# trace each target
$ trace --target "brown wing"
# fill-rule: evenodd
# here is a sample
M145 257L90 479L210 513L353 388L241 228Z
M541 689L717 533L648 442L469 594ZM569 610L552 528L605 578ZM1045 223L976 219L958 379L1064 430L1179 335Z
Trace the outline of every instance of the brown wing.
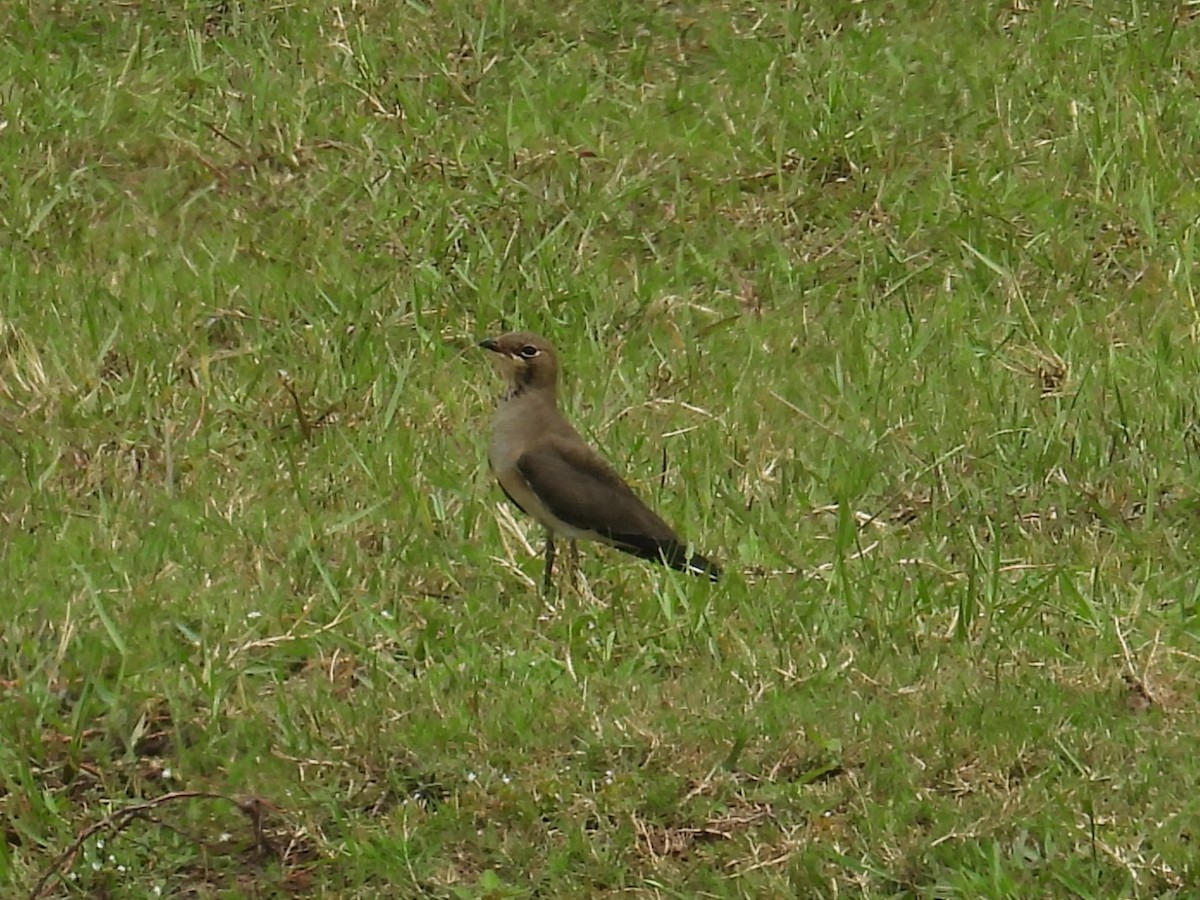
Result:
M633 555L660 562L677 569L716 578L720 570L698 554L690 557L671 527L644 504L605 461L582 443L550 440L519 457L516 467L531 489L554 516L573 527L595 534L597 538Z

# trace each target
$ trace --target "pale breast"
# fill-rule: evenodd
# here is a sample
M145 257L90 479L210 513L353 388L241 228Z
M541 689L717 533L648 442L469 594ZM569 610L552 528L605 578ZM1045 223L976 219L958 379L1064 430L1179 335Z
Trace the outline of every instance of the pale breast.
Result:
M595 535L581 530L557 518L534 492L518 469L518 461L525 450L536 444L541 432L531 429L530 424L538 421L537 411L514 406L521 402L519 398L505 402L497 412L488 448L488 457L491 470L507 494L521 509L548 529L556 536L574 539L596 539Z

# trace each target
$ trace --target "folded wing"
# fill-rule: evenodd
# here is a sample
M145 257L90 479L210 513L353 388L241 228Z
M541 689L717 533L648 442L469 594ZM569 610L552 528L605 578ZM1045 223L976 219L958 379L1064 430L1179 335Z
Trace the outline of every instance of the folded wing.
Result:
M720 575L719 568L698 554L688 554L687 549L669 525L643 503L605 461L584 444L547 439L521 456L517 463L518 470L533 492L552 514L566 524L592 534L598 539L634 556L663 563L678 570L707 576L715 581Z

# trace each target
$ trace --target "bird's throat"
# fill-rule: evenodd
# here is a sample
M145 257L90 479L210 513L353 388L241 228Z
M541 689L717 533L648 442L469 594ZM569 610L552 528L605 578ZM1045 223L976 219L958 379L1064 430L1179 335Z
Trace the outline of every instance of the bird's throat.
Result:
M510 380L506 389L501 400L508 401L520 396L533 386L535 378L535 374L532 369L526 368L515 372Z

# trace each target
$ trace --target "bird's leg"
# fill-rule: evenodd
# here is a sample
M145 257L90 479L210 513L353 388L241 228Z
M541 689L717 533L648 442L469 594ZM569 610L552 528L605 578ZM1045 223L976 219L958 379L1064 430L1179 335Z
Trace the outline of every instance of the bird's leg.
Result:
M576 539L569 540L569 561L570 583L573 590L577 590L578 586L579 557Z
M543 594L548 596L551 591L552 585L552 575L555 556L555 547L553 537L551 533L547 532L546 537L544 563Z

